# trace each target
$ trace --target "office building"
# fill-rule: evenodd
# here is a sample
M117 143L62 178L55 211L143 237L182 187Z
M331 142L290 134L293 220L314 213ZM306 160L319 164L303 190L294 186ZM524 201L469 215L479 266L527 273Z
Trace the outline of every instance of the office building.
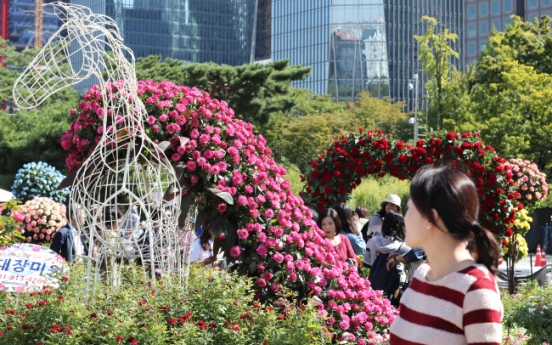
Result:
M36 23L35 18L36 11L35 4L35 0L10 0L7 13L1 13L0 17L2 21L7 20L7 33L2 33L3 38L5 36L11 45L20 50L27 48L31 48L35 46L35 37L41 37L42 41L42 45L46 43L51 36L56 32L62 24L58 17L51 6L46 6L42 15L42 27L35 28ZM56 0L45 0L44 3L47 4ZM4 28L5 23L1 23L2 28Z
M408 84L414 73L419 73L422 81L423 75L418 63L417 43L412 36L423 34L427 28L419 21L424 14L434 17L439 21L438 29L447 28L461 37L452 47L462 55L463 13L463 2L456 0L325 0L315 1L272 0L272 60L290 59L291 63L312 67L312 74L307 80L296 82L295 86L310 89L319 94L330 94L335 101L354 101L360 92L369 91L373 96L380 97L389 96L397 100L406 101L409 109L413 108L415 96L412 92L408 93ZM452 62L461 69L463 59Z
M508 24L512 22L512 16L516 15L528 21L532 21L545 15L552 16L552 0L466 0L465 11L464 15L465 21L465 65L471 65L481 53L487 44L493 29L500 31L505 31Z

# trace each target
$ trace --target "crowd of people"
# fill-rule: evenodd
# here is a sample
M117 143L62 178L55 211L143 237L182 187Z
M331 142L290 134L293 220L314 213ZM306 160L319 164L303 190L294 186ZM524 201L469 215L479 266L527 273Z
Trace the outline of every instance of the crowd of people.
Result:
M404 217L399 195L390 194L381 204L381 208L369 218L365 208L357 207L353 213L350 207L343 203L324 209L318 216L317 223L331 243L342 260L355 265L358 256L363 256L362 265L370 269L369 279L374 289L383 291L395 306L400 306L399 315L390 328L391 345L414 344L464 344L471 343L500 344L502 339L501 321L503 309L494 275L497 271L500 252L494 235L477 223L479 201L475 185L464 173L446 168L422 168L412 181Z

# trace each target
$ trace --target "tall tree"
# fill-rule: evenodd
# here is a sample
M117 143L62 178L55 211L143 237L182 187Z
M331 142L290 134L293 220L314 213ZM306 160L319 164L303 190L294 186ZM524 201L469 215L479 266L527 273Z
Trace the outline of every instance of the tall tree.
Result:
M346 111L352 119L357 120L359 125L367 129L381 129L385 133L391 133L394 137L408 141L412 136L414 127L408 124L409 114L402 112L405 106L405 102L395 102L390 98L379 98L371 97L370 92L364 92L359 94L360 98L355 103L350 102Z
M458 38L457 34L450 32L446 27L442 31L436 32L438 24L436 19L428 16L422 16L421 21L427 23L428 27L427 31L421 36L415 34L414 39L419 43L418 59L419 59L425 74L429 78L425 85L428 91L431 102L428 109L431 126L437 128L443 128L443 120L447 112L445 107L446 103L444 100L446 90L452 74L455 68L451 62L452 58L459 58L458 52L454 51L451 46Z
M60 145L60 138L70 126L70 108L77 106L80 97L74 89L70 88L61 91L49 98L38 108L31 110L18 110L13 102L12 95L13 86L21 71L29 65L39 51L32 49L28 49L18 52L4 41L0 41L0 46L4 47L0 52L5 58L7 68L0 68L0 99L10 101L10 107L0 112L0 182L4 188L9 188L16 172L23 164L33 161L46 161L61 170L67 170L64 162L65 154ZM67 69L68 65L61 65L60 68Z
M380 129L397 137L406 140L412 137L412 126L408 125L408 114L403 113L404 103L398 102L394 104L390 98L382 99L374 98L367 92L360 94L359 100L355 103L350 102L344 110L344 104L331 102L329 96L322 96L314 95L311 91L298 89L292 92L297 98L298 106L292 109L291 113L281 113L272 117L268 125L263 127L263 132L277 159L281 162L288 162L296 165L304 172L313 159L323 151L331 141L341 135L352 131L358 132L360 126L369 129Z
M507 157L517 157L530 159L538 164L541 171L548 170L552 167L552 146L549 139L552 135L552 105L550 101L552 94L552 31L548 17L544 17L532 23L516 18L505 32L495 32L489 39L488 45L474 65L467 78L468 96L464 101L464 121L457 123L461 131L471 126L469 122L477 124L485 141L495 147L500 154Z
M212 63L188 63L168 58L162 61L160 56L149 56L139 60L136 65L138 79L160 81L169 80L175 83L190 86L195 86L210 93L213 97L227 101L234 110L237 116L258 126L267 123L271 115L281 111L286 113L297 105L297 101L290 93L292 81L302 80L310 73L310 69L299 66L290 66L287 60L276 61L268 64L251 64L234 67L226 65L219 65Z

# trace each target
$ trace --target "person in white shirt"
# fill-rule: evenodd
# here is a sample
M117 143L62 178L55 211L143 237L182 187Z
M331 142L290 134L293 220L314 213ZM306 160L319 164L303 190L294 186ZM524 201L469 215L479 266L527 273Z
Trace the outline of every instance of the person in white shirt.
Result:
M204 228L202 233L199 238L196 238L193 243L193 247L190 259L191 262L198 262L204 265L211 265L215 263L220 259L222 259L222 253L217 253L217 255L213 252L213 248L215 236L212 230Z

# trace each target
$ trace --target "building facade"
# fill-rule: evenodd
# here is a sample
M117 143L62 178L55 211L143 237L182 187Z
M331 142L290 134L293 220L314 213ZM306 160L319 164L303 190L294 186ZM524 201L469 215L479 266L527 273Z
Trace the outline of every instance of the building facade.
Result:
M18 50L34 47L36 32L35 23L35 15L36 11L35 4L35 0L9 0L8 21L8 42ZM51 6L46 6L44 9L41 34L42 40L42 44L45 44L52 35L56 32L62 24L58 17ZM45 0L44 3L47 4L56 0ZM68 2L67 0L61 2Z
M465 65L471 65L480 54L486 46L493 29L499 31L505 31L508 24L512 22L512 16L515 15L520 17L527 21L531 21L542 16L547 15L552 17L552 0L466 0L464 16L465 22Z
M188 62L211 62L235 66L249 63L255 60L256 55L271 54L263 50L262 39L256 40L255 33L260 32L270 37L270 31L263 30L264 19L259 19L257 13L263 15L270 7L270 1L260 1L264 12L257 12L259 7L257 0L70 0L71 3L89 7L94 12L108 15L115 20L127 46L132 50L136 60L151 55L159 55L163 58L179 59ZM75 86L78 91L82 92L94 84L94 79ZM80 61L71 61L77 67ZM259 41L259 53L255 48Z
M373 96L380 97L389 96L397 100L406 101L409 109L413 108L415 96L412 92L408 93L408 84L414 73L422 73L417 58L417 43L412 36L423 34L427 28L419 21L424 14L434 17L439 21L439 27L446 28L460 36L453 48L462 55L463 16L463 2L455 0L326 0L315 1L272 0L272 60L290 59L291 64L299 64L312 67L312 74L307 80L296 82L295 86L310 89L319 94L330 94L335 101L354 101L360 92L369 91ZM452 62L461 70L463 58Z
M396 100L405 101L407 105L407 110L413 110L415 102L419 102L417 106L426 108L427 106L423 100L425 95L424 85L427 80L418 60L418 43L413 37L417 35L423 35L428 29L427 25L420 20L424 16L430 16L437 20L436 32L442 32L445 28L459 36L456 42L451 42L451 46L459 55L458 59L452 57L451 62L457 70L463 70L463 53L464 23L463 19L464 1L452 0L385 0L385 15L388 38L387 42L389 55L390 96ZM409 89L408 84L416 82L412 80L414 74L418 74L419 81L418 95L415 94L415 88Z

